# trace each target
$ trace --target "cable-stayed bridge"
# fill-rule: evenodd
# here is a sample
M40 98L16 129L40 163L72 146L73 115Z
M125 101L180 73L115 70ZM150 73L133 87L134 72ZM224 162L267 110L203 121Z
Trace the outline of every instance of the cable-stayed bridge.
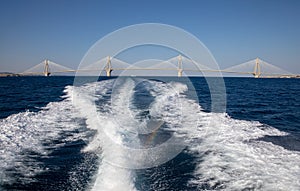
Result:
M210 73L226 73L240 75L252 76L256 78L276 77L300 77L300 75L293 74L258 58L224 69L215 69L196 62L186 57L180 55L165 61L157 60L149 60L131 64L109 56L89 65L81 67L75 70L58 64L48 60L46 60L19 74L20 75L43 75L45 76L71 73L75 73L78 75L103 75L110 77L112 73L115 75L135 76L147 73L148 75L152 73L154 74L163 76L168 73L170 75L181 77L184 73L186 75L190 74L194 75L198 75ZM146 71L143 73L140 71Z
M19 75L39 75L50 76L50 74L67 73L72 72L76 72L76 70L63 66L53 62L46 59L42 62L29 69L28 69L23 72L19 73Z

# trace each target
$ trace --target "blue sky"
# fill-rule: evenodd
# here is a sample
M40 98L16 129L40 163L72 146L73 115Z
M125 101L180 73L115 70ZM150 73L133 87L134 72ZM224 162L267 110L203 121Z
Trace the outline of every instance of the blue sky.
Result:
M300 1L296 0L190 0L183 1L169 0L128 0L124 1L104 0L98 1L86 0L0 0L0 71L20 72L37 64L46 58L72 68L76 68L84 55L95 42L110 32L129 25L141 23L162 23L177 26L191 33L204 43L214 56L221 68L225 68L237 64L259 57L279 67L295 73L300 73Z

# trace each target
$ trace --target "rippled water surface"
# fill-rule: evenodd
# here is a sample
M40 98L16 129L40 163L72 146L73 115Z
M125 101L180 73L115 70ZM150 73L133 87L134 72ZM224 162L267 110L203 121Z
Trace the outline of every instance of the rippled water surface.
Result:
M101 79L96 82L89 82L88 78L83 78L82 84L74 86L72 77L9 77L0 79L0 173L0 190L127 190L156 191L187 190L300 190L300 79L265 79L243 78L225 78L226 92L226 112L211 111L211 95L205 78L162 78L158 79L124 78Z

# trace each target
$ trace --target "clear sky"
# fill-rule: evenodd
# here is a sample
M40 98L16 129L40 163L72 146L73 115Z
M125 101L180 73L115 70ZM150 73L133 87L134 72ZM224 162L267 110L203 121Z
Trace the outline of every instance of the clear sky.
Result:
M46 58L58 63L72 68L76 68L87 51L94 43L105 35L119 28L138 23L162 23L177 26L193 34L203 42L213 54L221 68L225 68L234 65L259 57L277 66L294 73L300 73L300 0L294 0L177 0L100 0L96 1L90 0L0 0L0 71L20 72L37 64Z

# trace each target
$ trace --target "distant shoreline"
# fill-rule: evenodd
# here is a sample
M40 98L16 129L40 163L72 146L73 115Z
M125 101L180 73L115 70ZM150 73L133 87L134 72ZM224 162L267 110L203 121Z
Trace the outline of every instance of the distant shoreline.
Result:
M2 72L4 73L0 73L0 77L18 77L21 75L18 74L6 72Z

